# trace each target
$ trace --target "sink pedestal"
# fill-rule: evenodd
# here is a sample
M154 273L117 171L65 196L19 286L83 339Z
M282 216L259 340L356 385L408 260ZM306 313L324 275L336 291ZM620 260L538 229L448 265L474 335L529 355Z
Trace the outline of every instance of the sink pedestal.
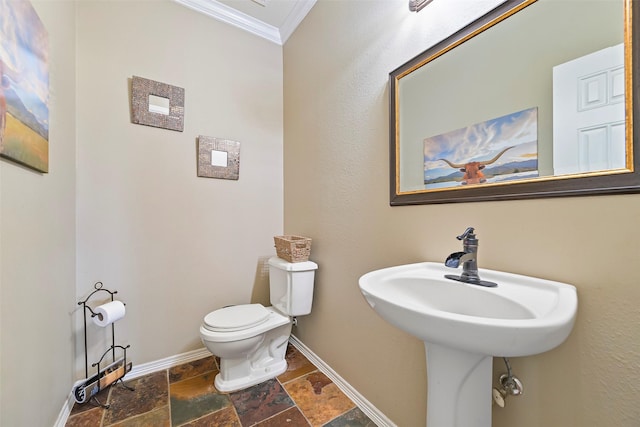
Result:
M492 355L513 357L539 354L555 348L565 341L572 329L577 311L577 292L574 286L554 281L484 269L480 271L482 277L499 285L491 288L454 281L444 278L451 270L441 263L424 262L380 269L363 275L359 281L360 290L371 307L389 323L423 341L426 349L428 390L427 409L427 427L490 427L492 407Z
M471 353L431 343L425 342L427 365L428 395L427 400L427 427L490 427L492 400L491 394L492 376L492 356Z

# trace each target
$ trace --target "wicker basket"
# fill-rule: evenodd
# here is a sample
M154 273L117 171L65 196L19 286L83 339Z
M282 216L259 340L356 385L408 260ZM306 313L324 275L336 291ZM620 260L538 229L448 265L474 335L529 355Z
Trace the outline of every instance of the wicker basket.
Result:
M290 262L299 262L308 261L311 249L311 243L312 239L306 237L291 235L287 235L283 236L274 236L274 239L277 256Z

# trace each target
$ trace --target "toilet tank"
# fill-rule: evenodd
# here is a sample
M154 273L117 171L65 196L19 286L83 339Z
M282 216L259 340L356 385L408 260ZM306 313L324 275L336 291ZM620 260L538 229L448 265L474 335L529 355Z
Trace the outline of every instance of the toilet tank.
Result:
M313 297L315 270L319 267L316 263L309 261L292 263L277 257L271 257L269 261L270 300L273 307L283 314L290 316L296 316L305 315L310 314Z

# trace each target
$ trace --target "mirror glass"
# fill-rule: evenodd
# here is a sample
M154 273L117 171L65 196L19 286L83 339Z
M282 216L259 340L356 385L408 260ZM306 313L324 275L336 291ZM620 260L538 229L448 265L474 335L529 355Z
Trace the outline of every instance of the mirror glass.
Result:
M169 115L170 110L169 109L170 105L169 98L162 97L149 94L149 112L162 114L165 115Z
M228 165L228 153L225 151L212 150L211 153L211 166L227 167Z
M521 0L505 2L487 15L390 73L391 98L391 204L406 204L490 200L584 194L584 188L602 192L620 185L618 180L608 180L607 176L625 176L635 184L632 125L625 114L631 114L631 53L631 26L624 26L632 3L624 0L579 1L554 0Z

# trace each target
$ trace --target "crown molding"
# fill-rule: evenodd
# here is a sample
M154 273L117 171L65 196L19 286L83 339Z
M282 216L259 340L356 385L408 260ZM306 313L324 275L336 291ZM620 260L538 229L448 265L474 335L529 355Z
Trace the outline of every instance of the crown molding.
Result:
M277 44L282 45L280 31L275 27L258 20L233 8L227 6L214 0L175 0L176 2L194 10L209 16L217 20L221 21L259 36Z
M298 1L280 29L219 2L215 0L173 0L178 3L193 10L204 14L222 22L229 24L275 43L282 46L315 4L316 0Z
M281 45L285 43L306 16L314 6L317 0L307 0L303 1L298 1L295 5L290 14L280 28L280 34L282 41Z

